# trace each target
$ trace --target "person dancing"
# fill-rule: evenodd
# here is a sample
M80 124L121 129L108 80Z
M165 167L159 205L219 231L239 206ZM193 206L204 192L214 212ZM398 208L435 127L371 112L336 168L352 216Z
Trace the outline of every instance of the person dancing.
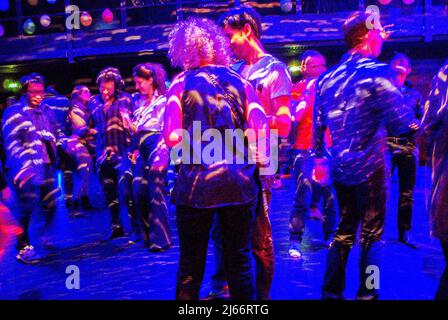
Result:
M112 227L111 232L102 240L114 239L125 236L120 216L120 202L124 202L131 220L132 230L131 240L135 235L140 234L140 229L137 216L132 198L132 165L129 155L131 148L131 132L129 126L130 120L125 120L132 118L132 106L131 97L122 91L124 84L118 69L107 67L100 72L96 81L99 88L100 94L93 96L89 103L88 107L92 115L95 128L98 132L96 138L96 159L100 181L110 210Z
M267 120L251 85L228 67L230 63L230 51L228 39L217 25L209 19L191 18L176 24L169 37L169 56L173 65L181 67L184 71L175 77L167 95L167 104L164 120L164 137L169 147L173 147L172 155L182 146L182 160L171 199L176 205L176 219L178 228L180 245L180 256L176 290L176 299L198 299L205 266L210 228L215 214L217 214L223 240L223 256L225 273L229 284L230 298L248 300L254 298L254 288L250 250L255 211L257 207L259 190L255 177L256 165L238 157L242 154L247 154L248 148L244 141L244 132L245 127L267 131ZM201 142L198 146L194 137L212 131L222 139L214 139L221 153L210 159L206 156L207 147ZM243 143L244 150L227 147L221 134L225 134L226 130L241 132L233 137L237 146ZM227 152L225 159L220 158Z
M141 220L142 235L145 247L154 252L163 251L169 248L171 244L171 237L168 222L168 209L165 197L165 183L169 159L169 153L162 134L166 99L165 95L166 91L166 73L162 66L158 64L145 63L137 65L133 70L133 75L137 92L132 96L134 109L132 129L134 134L138 153L134 169L133 194L137 212Z
M351 14L346 20L343 26L344 37L350 51L342 57L341 62L320 77L318 81L316 102L313 115L315 168L312 175L317 182L327 186L331 181L326 160L331 158L332 172L340 213L339 224L327 258L327 264L322 291L322 299L343 299L346 266L350 250L355 242L358 226L361 225L360 243L361 247L360 270L360 282L357 298L361 300L378 299L378 285L367 286L368 266L379 266L378 253L384 228L386 205L385 161L385 141L384 132L387 127L395 135L406 134L419 129L412 109L404 105L403 96L394 84L393 73L388 65L380 63L376 60L382 50L382 45L388 35L381 29L369 29L366 24L370 14L359 11ZM329 128L333 144L331 156L326 152L324 141L324 131Z
M422 123L422 133L424 137L428 138L431 146L432 162L432 188L429 213L432 221L431 226L432 235L440 239L443 253L446 265L436 294L435 299L440 300L448 300L448 176L448 163L447 159L448 139L448 61L433 79L431 90L427 101L425 105L425 112Z

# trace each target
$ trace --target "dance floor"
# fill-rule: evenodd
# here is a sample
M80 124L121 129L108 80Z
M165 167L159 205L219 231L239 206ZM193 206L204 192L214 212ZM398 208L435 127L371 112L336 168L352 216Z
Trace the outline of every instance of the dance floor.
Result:
M39 265L25 265L16 261L13 240L8 244L5 255L0 263L0 299L157 299L170 300L174 298L178 256L179 252L177 233L175 225L174 207L171 206L170 215L174 246L165 253L150 253L139 244L128 246L126 237L105 244L99 241L109 228L109 216L95 176L92 180L92 201L95 206L103 209L86 214L83 218L68 219L63 200L59 201L54 233L55 250L43 251L46 255ZM380 279L381 299L433 299L444 264L439 242L429 236L429 219L424 201L429 195L429 170L420 166L415 196L414 235L420 249L415 250L398 243L396 229L397 177L392 177L389 189L388 208ZM320 292L328 249L323 246L321 222L314 220L307 221L303 250L304 256L300 261L288 257L288 221L294 193L294 180L284 179L282 188L274 191L272 221L276 260L272 299L289 300L320 299ZM347 270L346 298L353 299L356 294L359 278L358 263L359 247L355 246L350 254ZM74 264L80 269L80 290L70 290L66 289L66 267ZM201 295L206 296L209 290L209 280L214 268L213 252L210 247ZM32 239L36 239L40 224L37 217L32 231ZM129 229L127 217L122 217Z

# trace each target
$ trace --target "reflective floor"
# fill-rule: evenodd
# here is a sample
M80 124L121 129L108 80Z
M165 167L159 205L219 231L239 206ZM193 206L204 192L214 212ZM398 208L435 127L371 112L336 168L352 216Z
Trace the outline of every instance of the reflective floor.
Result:
M97 180L92 178L92 201L95 206L102 209L88 213L84 217L73 219L68 218L63 201L59 201L54 233L55 250L45 251L34 240L34 245L46 256L38 265L25 265L16 261L13 240L7 244L5 255L0 263L0 299L174 299L178 252L178 243L173 206L170 212L170 221L175 244L169 251L162 253L150 253L139 244L129 246L125 238L106 243L99 241L109 228L109 218ZM414 236L419 244L419 250L414 250L397 242L396 221L397 185L396 176L392 177L390 185L384 249L380 277L381 299L433 299L444 264L439 242L429 237L428 217L424 199L429 196L429 170L421 166L419 170L415 197ZM323 246L321 221L308 220L303 244L304 258L299 260L288 257L288 220L294 192L294 180L284 178L282 188L274 191L272 223L276 257L276 272L272 290L272 299L320 299L320 291L328 250ZM358 267L359 248L355 246L350 255L347 270L346 298L353 299L357 291L359 273ZM66 289L66 267L74 264L80 269L80 290L70 290ZM206 296L209 290L209 280L214 268L214 260L210 246L202 295ZM40 224L37 217L31 233L32 239L38 238ZM123 219L128 226L126 215Z

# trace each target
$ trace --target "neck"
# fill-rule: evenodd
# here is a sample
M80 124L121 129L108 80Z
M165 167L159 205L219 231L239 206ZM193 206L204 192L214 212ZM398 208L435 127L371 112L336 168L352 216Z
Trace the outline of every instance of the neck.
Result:
M154 90L152 89L150 89L148 93L144 95L142 93L141 98L141 99L147 101L151 101L154 95Z
M115 99L115 98L112 97L112 98L104 102L104 105L108 107L112 105Z
M370 48L367 44L362 44L357 47L352 49L348 52L353 53L359 54L364 57L373 57L373 55Z
M250 48L249 52L245 58L244 59L246 63L246 64L250 65L255 63L260 59L266 54L266 52L263 46L260 41L261 40L255 39L251 39L250 42Z

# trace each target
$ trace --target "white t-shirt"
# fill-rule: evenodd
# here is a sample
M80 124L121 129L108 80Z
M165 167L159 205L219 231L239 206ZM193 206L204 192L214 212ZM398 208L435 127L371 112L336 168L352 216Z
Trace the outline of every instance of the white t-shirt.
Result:
M248 65L244 62L235 64L234 68L242 77L250 82L254 88L267 116L271 116L276 114L277 110L273 110L272 103L273 99L283 96L287 96L291 97L292 91L292 83L291 78L285 64L280 61L271 55L266 54L254 64Z

